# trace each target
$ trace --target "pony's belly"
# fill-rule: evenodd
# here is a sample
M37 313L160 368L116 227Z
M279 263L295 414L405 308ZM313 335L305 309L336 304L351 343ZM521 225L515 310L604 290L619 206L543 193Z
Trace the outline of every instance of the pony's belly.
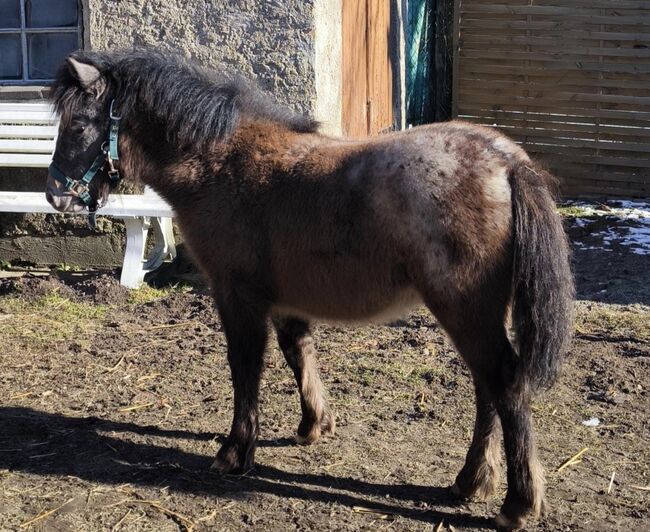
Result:
M312 298L279 302L273 306L273 312L278 315L292 316L302 318L306 320L320 320L332 322L369 323L385 323L402 317L412 309L423 303L419 293L412 287L395 290L389 293L381 293L365 294L358 291L351 291L344 295L340 293L336 296L322 298L315 294Z

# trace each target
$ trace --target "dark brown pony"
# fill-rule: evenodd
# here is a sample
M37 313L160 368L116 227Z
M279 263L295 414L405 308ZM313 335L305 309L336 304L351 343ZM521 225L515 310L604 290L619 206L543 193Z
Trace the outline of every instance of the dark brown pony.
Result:
M53 163L73 181L79 179L100 153L109 131L109 107L122 117L119 126L119 161L114 162L124 177L149 184L174 207L184 238L211 286L226 336L234 390L234 417L231 430L213 465L223 472L243 472L252 467L258 431L258 394L269 319L273 321L282 351L298 382L302 412L297 441L310 444L335 426L315 364L309 321L315 319L353 322L390 319L423 302L445 328L474 376L477 409L474 435L467 457L452 489L459 496L492 496L499 480L499 421L502 428L507 462L508 491L496 524L511 529L522 527L528 517L538 515L543 508L544 476L536 454L530 411L531 396L554 382L570 338L573 290L566 239L549 190L551 177L535 165L521 148L495 130L461 122L442 123L364 140L344 140L321 135L313 121L282 110L241 82L150 50L111 54L78 54L68 59L52 89L53 101L62 120ZM85 206L77 194L49 176L47 198L60 211L80 210ZM105 167L89 185L89 194L100 207L110 189ZM512 346L505 327L511 306L516 342Z

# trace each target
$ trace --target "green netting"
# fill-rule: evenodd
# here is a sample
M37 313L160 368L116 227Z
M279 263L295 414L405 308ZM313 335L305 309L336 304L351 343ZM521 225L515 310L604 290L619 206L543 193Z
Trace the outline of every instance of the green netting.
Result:
M415 125L434 121L434 96L431 83L432 77L433 57L435 42L435 30L434 21L435 0L408 0L407 56L406 73L406 88L407 100L406 105L407 123Z

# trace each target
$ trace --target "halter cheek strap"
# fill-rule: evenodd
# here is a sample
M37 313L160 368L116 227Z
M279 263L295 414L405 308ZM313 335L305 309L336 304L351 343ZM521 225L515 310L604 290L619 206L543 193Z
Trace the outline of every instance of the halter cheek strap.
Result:
M107 163L109 164L108 176L113 186L116 185L120 179L119 171L114 167L114 161L119 160L118 146L119 134L119 122L122 117L114 115L114 106L115 100L112 99L109 112L110 118L110 124L109 128L108 141L103 144L100 153L95 159L90 167L84 174L81 179L75 179L70 177L65 174L52 162L49 167L49 172L52 177L64 185L65 189L75 194L88 208L92 212L96 211L96 202L89 192L89 185L102 167Z

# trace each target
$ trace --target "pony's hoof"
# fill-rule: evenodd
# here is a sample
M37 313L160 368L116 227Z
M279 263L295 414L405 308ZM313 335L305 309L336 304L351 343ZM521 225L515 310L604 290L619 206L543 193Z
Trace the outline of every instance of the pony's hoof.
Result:
M491 499L496 491L496 483L490 480L485 480L485 481L469 490L462 490L457 480L450 488L451 493L457 498L463 500L485 501Z
M327 412L322 417L320 423L313 423L308 426L306 426L301 422L295 437L296 442L301 445L310 445L318 441L323 434L334 434L336 425L334 418L331 413Z
M461 490L457 483L455 482L450 488L451 493L457 498L462 499L466 499L468 498Z
M301 445L310 445L314 443L320 439L321 433L321 429L319 425L314 425L310 430L305 433L300 433L303 432L299 430L295 437L296 442Z
M522 529L525 525L527 521L526 518L521 516L517 517L510 517L506 516L502 511L495 519L495 523L497 530L502 531L514 531Z
M222 474L232 474L237 475L245 473L253 468L252 460L241 460L238 455L236 447L232 446L233 447L222 447L218 453L216 458L209 469Z

